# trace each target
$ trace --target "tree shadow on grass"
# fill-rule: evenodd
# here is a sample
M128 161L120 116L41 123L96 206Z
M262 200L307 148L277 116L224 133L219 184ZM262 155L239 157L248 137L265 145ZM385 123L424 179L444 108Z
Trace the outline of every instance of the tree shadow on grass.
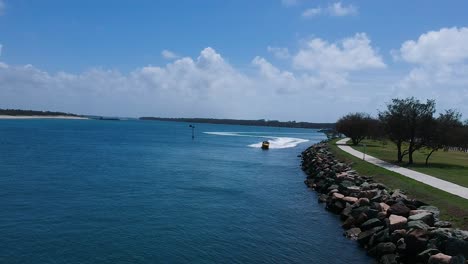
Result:
M466 166L458 165L454 164L436 163L438 162L432 163L430 161L427 167L424 163L415 163L410 165L407 163L406 163L397 164L401 166L401 167L410 168L429 168L427 169L434 168L442 169L459 170L468 170L468 167ZM396 164L398 163L393 163Z

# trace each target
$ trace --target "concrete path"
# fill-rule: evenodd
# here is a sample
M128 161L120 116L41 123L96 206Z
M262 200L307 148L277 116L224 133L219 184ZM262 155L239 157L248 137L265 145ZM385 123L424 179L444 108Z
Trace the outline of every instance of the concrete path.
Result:
M351 139L345 138L340 140L336 143L339 148L344 151L354 156L364 160L370 163L383 168L397 173L407 177L431 186L444 191L458 196L463 198L468 199L468 188L446 181L437 178L423 173L418 172L395 165L365 154L365 158L363 153L354 149L345 143Z

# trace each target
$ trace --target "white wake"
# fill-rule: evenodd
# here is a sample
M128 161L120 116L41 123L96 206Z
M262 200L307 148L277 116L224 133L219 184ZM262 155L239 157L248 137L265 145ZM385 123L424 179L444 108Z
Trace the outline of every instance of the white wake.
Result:
M270 143L269 148L272 149L280 149L296 147L300 143L308 142L310 140L300 138L286 137L279 137L264 135L257 135L258 134L266 134L269 132L204 132L204 133L213 135L224 136L231 136L246 137L261 138L268 139L269 143ZM260 142L248 145L250 147L256 148L260 148L262 144L262 141ZM282 133L285 134L300 134L298 133ZM250 135L252 134L257 134L255 135ZM305 134L307 133L302 133Z

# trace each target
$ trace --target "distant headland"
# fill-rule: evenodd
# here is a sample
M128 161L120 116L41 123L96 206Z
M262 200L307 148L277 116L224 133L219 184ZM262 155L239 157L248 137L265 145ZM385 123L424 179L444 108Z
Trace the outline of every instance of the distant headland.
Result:
M0 109L0 119L88 119L86 116L78 115L70 113L50 111L25 110L15 109Z
M206 118L173 118L151 117L141 117L138 119L143 120L168 121L175 122L203 123L216 124L241 125L254 126L279 127L300 128L325 129L335 129L335 123L316 123L302 122L290 121L284 122L276 120L264 120L266 119L253 120L224 119Z

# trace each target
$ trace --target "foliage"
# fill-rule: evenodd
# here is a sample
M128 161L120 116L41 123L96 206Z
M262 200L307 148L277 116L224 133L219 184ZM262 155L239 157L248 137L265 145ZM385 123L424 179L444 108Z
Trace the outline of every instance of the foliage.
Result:
M332 123L317 123L299 122L293 121L283 122L276 120L267 120L263 119L257 120L247 120L225 119L203 118L173 118L151 117L140 117L139 120L146 120L169 121L179 122L202 123L219 124L242 125L257 126L280 127L305 128L313 128L317 129L328 128L334 128L336 124Z
M397 158L398 162L402 162L403 156L408 155L410 164L413 163L413 152L424 146L425 141L434 125L434 120L433 115L435 111L435 100L429 100L425 103L422 103L413 97L404 99L392 99L391 103L387 104L387 110L379 113L379 118L383 125L386 133L391 141L397 145ZM409 142L409 148L403 152L401 147L404 142Z
M45 111L26 110L12 109L0 109L0 115L22 116L79 116L75 114L61 112Z
M368 114L362 113L352 113L342 117L338 120L336 124L336 128L338 132L343 134L351 139L354 145L357 145L363 139L370 135L371 125L375 124L372 118Z

